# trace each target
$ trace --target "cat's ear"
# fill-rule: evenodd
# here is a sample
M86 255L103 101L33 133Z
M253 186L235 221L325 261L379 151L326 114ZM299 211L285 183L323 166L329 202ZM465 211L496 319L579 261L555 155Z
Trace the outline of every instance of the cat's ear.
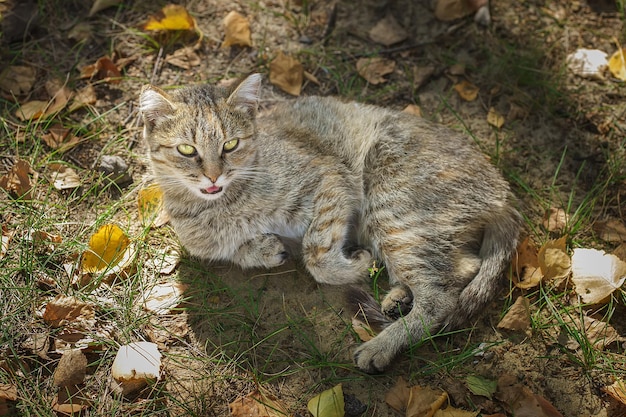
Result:
M160 120L172 116L175 111L175 106L170 100L168 95L162 90L154 86L148 85L143 87L140 96L140 110L143 116L144 122L146 125L152 127Z
M252 115L256 113L258 107L261 84L261 75L257 73L254 73L245 78L233 91L227 99L227 104L228 104L244 111Z

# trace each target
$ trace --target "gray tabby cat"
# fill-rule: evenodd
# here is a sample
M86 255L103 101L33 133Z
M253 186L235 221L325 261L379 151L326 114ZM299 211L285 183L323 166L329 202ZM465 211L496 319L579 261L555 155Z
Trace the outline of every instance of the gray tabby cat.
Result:
M246 268L279 266L287 260L290 243L296 242L302 261L317 283L348 284L365 281L374 258L384 261L391 281L397 285L383 302L382 311L391 317L399 308L404 317L388 324L380 334L355 350L356 366L367 372L383 371L400 351L443 326L458 326L479 311L490 299L517 243L520 217L513 207L508 185L480 152L466 138L446 128L408 114L353 102L345 103L330 97L310 97L284 102L257 116L261 76L253 73L230 90L207 85L188 87L167 93L155 87L146 85L139 100L154 174L164 194L164 203L180 240L192 256L210 260L227 260Z

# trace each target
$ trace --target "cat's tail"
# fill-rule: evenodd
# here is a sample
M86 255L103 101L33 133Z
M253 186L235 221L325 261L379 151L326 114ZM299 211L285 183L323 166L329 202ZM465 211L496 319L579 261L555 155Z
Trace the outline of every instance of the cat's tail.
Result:
M352 315L352 317L357 319L364 323L377 333L378 333L394 321L392 320L382 313L380 304L378 303L370 293L357 286L348 286L344 294L349 311Z
M453 328L457 328L471 318L476 316L492 299L500 285L502 276L517 247L522 221L520 214L510 205L506 205L502 210L488 217L479 254L481 261L481 265L477 274L463 290L460 294L456 313L448 320L447 325Z

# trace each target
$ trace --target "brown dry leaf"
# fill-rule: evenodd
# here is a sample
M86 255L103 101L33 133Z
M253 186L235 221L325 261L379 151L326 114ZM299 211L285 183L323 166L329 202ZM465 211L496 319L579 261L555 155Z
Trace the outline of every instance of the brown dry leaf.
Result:
M86 356L80 349L70 349L63 353L53 374L53 383L55 386L62 387L81 384L84 380L86 373L88 362Z
M402 110L403 112L408 113L414 115L418 117L422 117L422 115L421 108L418 106L413 104L409 104Z
M497 325L497 328L515 331L524 331L529 329L531 323L530 318L530 312L529 307L530 303L528 299L522 296L519 296L506 314Z
M31 167L27 161L19 159L14 164L8 173L0 178L0 187L9 192L14 198L22 198L25 200L33 200L32 191L33 185L31 181L31 174L35 182L38 175Z
M522 289L529 289L538 286L543 279L543 274L540 269L538 257L538 251L531 239L527 237L518 245L517 252L517 256L513 259L514 283L515 286Z
M105 56L100 58L93 64L82 67L80 71L81 72L79 78L84 79L92 79L103 80L112 84L118 84L121 80L121 71L113 61L109 57Z
M575 291L581 298L584 303L594 304L606 302L610 299L610 295L616 290L621 287L626 279L626 263L613 254L607 254L601 250L577 248L574 251L572 258L572 281L575 285Z
M55 114L64 108L72 95L70 90L58 80L49 80L46 84L46 90L51 99L48 101L34 100L23 104L16 110L15 114L20 120L25 121L49 116Z
M619 259L625 262L626 262L626 243L622 243L613 251L613 255L617 256Z
M566 243L567 237L565 236L556 240L550 240L539 249L538 256L539 265L546 281L551 281L558 285L559 285L561 281L568 277L571 270L572 264L571 260L566 251Z
M446 408L437 410L433 415L433 417L475 417L479 415L479 411L468 411L460 409L455 408L451 406L447 406Z
M200 65L201 61L199 56L196 53L193 47L185 47L175 51L174 53L166 56L165 61L166 62L174 66L188 70L196 66Z
M352 327L355 332L358 336L361 341L365 342L373 339L376 334L369 326L356 318L352 317Z
M305 78L309 81L312 82L317 85L321 85L320 81L317 78L314 74L307 72L309 71L304 71L303 73Z
M375 42L386 46L390 46L396 43L406 40L409 34L406 31L390 13L385 18L381 19L369 32L369 37Z
M183 6L172 4L164 6L158 14L150 17L143 27L144 30L160 31L177 30L196 30L197 26L195 20Z
M44 231L31 228L28 233L26 239L31 241L36 244L60 244L63 240L61 236Z
M626 227L623 222L617 219L607 219L609 220L595 222L593 226L594 231L599 235L600 239L605 241L614 243L619 242L626 242Z
M72 112L80 108L95 104L97 100L96 93L93 85L90 84L76 92L69 107L69 112Z
M489 110L487 117L487 121L489 125L493 126L499 129L503 126L505 122L505 118L493 107L492 106Z
M88 394L83 394L79 386L69 386L59 390L57 396L54 397L52 401L52 409L57 412L58 415L73 416L79 416L85 410L91 406L91 401Z
M223 21L225 32L225 37L221 47L224 48L232 45L243 46L252 46L250 26L248 19L235 11L230 11L225 17Z
M440 409L447 400L447 396L446 392L425 387L415 386L409 387L406 381L400 376L395 385L385 394L385 402L396 411L409 417L433 416L436 411Z
M372 58L361 58L357 61L356 66L358 73L371 84L376 85L388 81L383 76L393 72L395 68L396 62L392 60L378 57Z
M14 231L10 231L6 225L2 224L1 228L0 241L0 260L4 257L8 251L10 243L13 237Z
M138 191L137 201L139 218L143 225L151 225L155 227L159 227L165 224L169 221L169 215L165 210L163 204L163 194L158 184L152 184Z
M89 328L95 321L95 313L94 306L89 303L81 301L72 296L67 296L59 295L47 303L43 315L43 320L51 326L57 328L71 323L75 323L79 322L87 324L85 328Z
M563 417L561 413L551 404L541 396L533 393L530 389L523 385L515 383L515 379L510 375L504 375L498 379L498 392L496 395L498 399L507 405L509 409L515 417Z
M303 81L303 72L304 72L302 64L294 58L285 54L281 50L270 64L270 70L269 79L272 84L280 88L284 91L292 95L296 96L300 95Z
M479 89L478 87L466 80L462 80L462 81L453 86L455 90L463 100L470 102L475 100L478 97Z
M620 47L608 60L608 66L611 73L614 77L622 81L626 81L626 58L625 60L626 53L626 49Z
M550 207L549 211L545 213L543 223L544 228L550 232L560 232L564 230L569 220L569 217L563 208Z
M21 121L25 121L39 118L43 116L50 102L38 100L33 100L23 104L16 110L15 114Z
M416 90L420 88L432 76L435 71L436 67L433 65L427 65L425 66L414 67L412 70L413 80L413 88Z
M603 387L602 390L613 398L621 403L626 405L626 384L622 379L618 379L611 385Z
M122 2L122 0L95 0L89 12L89 17L93 16L95 14L100 11L105 9L116 5Z
M14 384L0 383L0 399L4 400L15 401L17 400L17 388Z
M65 128L60 124L55 124L48 129L48 133L42 135L41 138L51 149L56 150L61 153L63 153L77 146L81 141L81 139L73 135L70 129Z
M589 342L592 343L595 349L603 350L606 347L615 342L622 342L626 339L618 334L616 330L609 324L603 321L587 316L582 316L582 324L579 316L566 316L562 320L569 325L574 327L578 333L582 333ZM572 350L577 350L580 346L576 340L570 337L565 346Z
M0 73L0 89L10 95L20 96L29 92L36 81L36 69L28 66L9 66Z
M121 228L114 224L107 224L100 227L97 232L92 235L89 242L89 249L85 251L82 255L80 263L81 271L90 274L106 272L112 274L120 272L131 265L134 254L134 249L130 240Z
M288 416L289 414L286 407L275 397L270 394L263 394L260 390L256 390L246 395L238 398L228 405L232 417L281 417Z
M436 18L442 21L450 21L458 19L468 15L475 11L470 5L468 1L464 0L437 0L435 7L434 13Z
M142 307L147 311L160 315L171 314L182 302L184 293L188 287L187 285L177 282L168 282L164 283L158 284L151 288L146 290L142 295Z
M57 163L54 163L47 165L51 172L50 179L52 182L54 187L59 190L72 189L76 188L81 186L81 182L80 178L74 169L62 164Z

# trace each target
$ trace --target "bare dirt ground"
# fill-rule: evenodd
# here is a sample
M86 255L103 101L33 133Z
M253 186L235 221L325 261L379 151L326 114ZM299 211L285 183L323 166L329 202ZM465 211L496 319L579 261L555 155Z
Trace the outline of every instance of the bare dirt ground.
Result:
M39 21L20 52L2 51L2 64L15 61L36 67L42 78L30 98L36 98L48 76L67 76L76 89L89 81L77 79L78 69L106 55L133 59L124 67L122 83L95 83L99 134L61 157L87 173L103 153L121 156L129 165L135 185L150 178L136 110L140 87L148 82L162 87L227 80L257 71L267 75L269 62L280 51L295 55L319 82L305 81L302 95L337 95L403 110L409 104L419 105L423 116L470 133L510 180L529 225L528 231L538 242L554 236L540 226L549 206L579 205L599 182L606 181L607 165L623 154L626 131L626 87L612 79L586 80L571 74L565 68L565 56L581 47L615 51L615 38L625 42L623 17L613 1L496 1L491 7L492 23L486 28L474 23L471 17L447 23L436 20L425 1L396 0L383 7L373 1L189 0L183 4L194 17L205 38L196 52L201 62L186 69L168 63L167 56L191 41L156 44L136 28L165 4L161 2L127 2L87 18L89 6L78 1L42 2ZM616 347L607 367L585 366L575 352L565 349L556 326L537 327L525 334L503 334L495 326L518 292L504 291L472 328L416 347L382 376L363 375L352 366L351 351L359 343L349 326L350 318L343 311L342 289L317 285L295 262L278 271L241 271L227 265L204 265L184 258L176 273L179 280L189 284L187 310L180 314L143 323L135 331L158 343L166 351L164 389L170 394L167 410L172 415L228 415L228 403L260 384L286 404L294 415L307 415L306 401L316 393L342 381L343 389L368 407L365 416L396 416L383 399L399 375L413 383L446 389L456 407L481 410L486 414L508 412L501 402L470 394L463 381L467 375L479 375L492 380L509 375L549 401L565 416L622 416L601 389L626 370L622 347ZM572 242L596 242L590 224L606 216L625 219L620 200L626 191L623 180L606 189L585 226L570 236ZM233 9L250 19L253 47L221 48L224 16ZM368 84L356 73L355 62L362 56L380 56L396 61L395 70L379 85ZM367 32L387 14L392 14L409 35L406 41L388 47L374 43ZM153 233L147 243L161 250L178 245L168 226ZM92 206L83 213L78 205L69 215L87 226L114 199ZM464 78L480 88L477 100L462 100L452 87ZM67 34L82 21L89 21L93 35L80 45ZM265 103L290 98L266 80L264 94ZM486 121L491 107L506 118L498 129ZM532 293L531 313L546 316L540 297ZM1 144L1 156L7 163L17 157L15 149ZM624 335L623 309L618 309L611 322ZM122 411L106 403L94 415L113 415ZM482 342L490 346L483 355L471 354ZM140 404L124 404L126 412L141 412ZM78 126L94 115L73 115ZM1 115L14 122L7 104ZM419 76L423 68L431 68L429 76ZM133 207L132 193L124 207Z

